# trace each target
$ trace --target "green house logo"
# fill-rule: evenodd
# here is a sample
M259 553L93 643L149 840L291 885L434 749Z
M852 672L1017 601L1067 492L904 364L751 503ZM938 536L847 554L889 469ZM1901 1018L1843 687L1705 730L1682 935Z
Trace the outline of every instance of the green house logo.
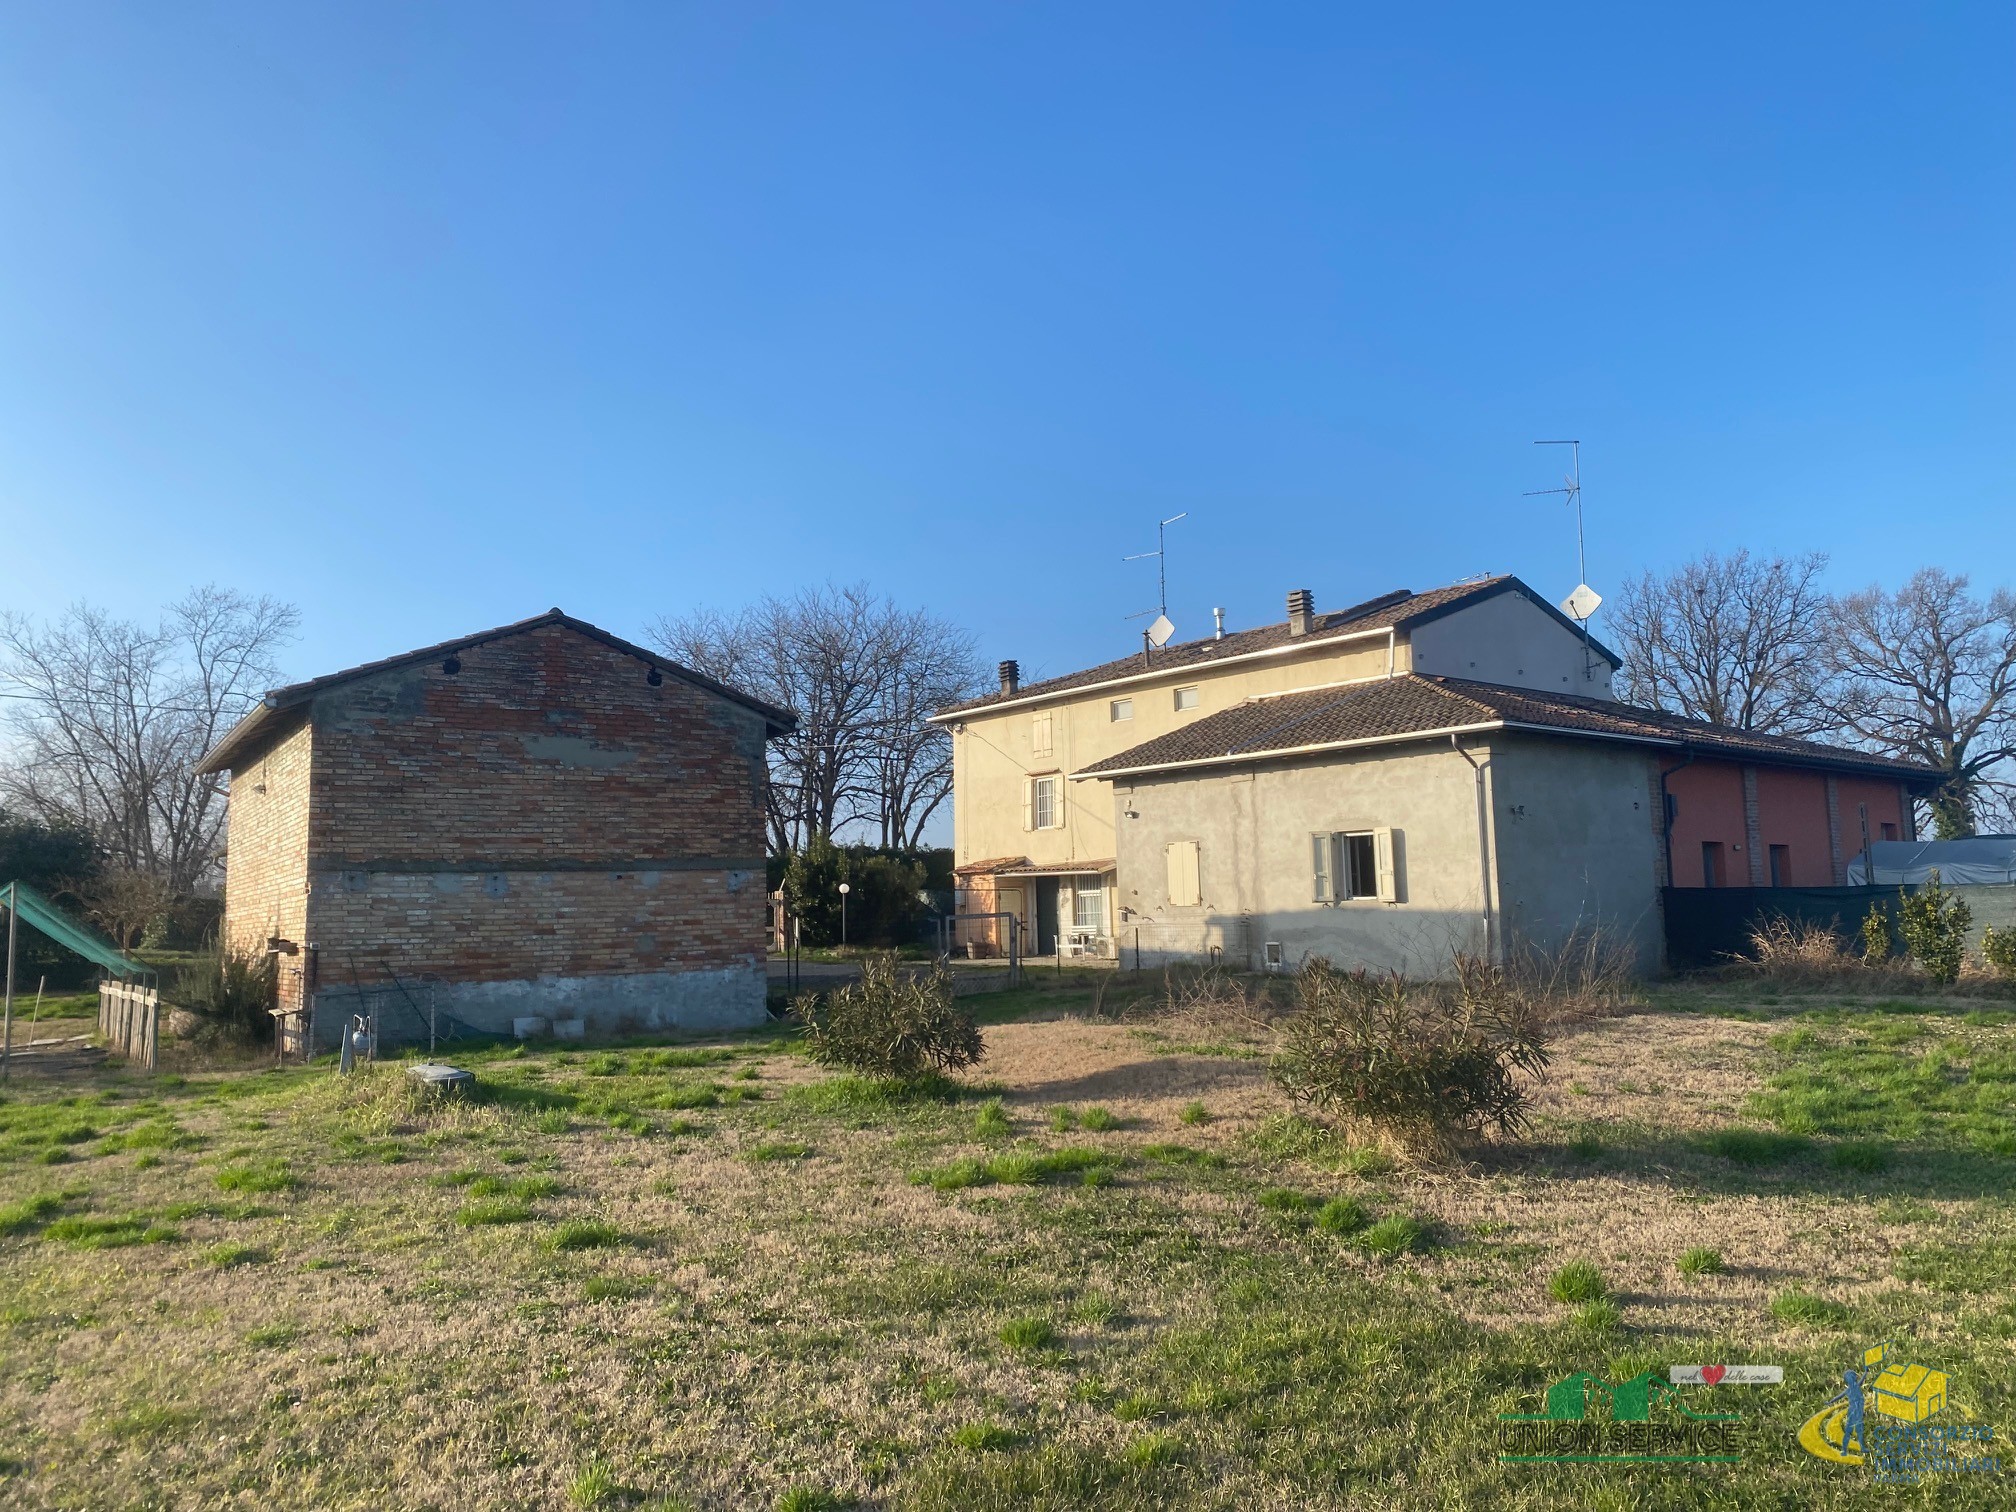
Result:
M1681 1390L1649 1369L1615 1386L1591 1372L1576 1372L1551 1385L1546 1392L1546 1411L1536 1414L1499 1414L1498 1457L1503 1462L1737 1462L1741 1457L1735 1442L1735 1427L1741 1420L1741 1413L1703 1413L1686 1407Z

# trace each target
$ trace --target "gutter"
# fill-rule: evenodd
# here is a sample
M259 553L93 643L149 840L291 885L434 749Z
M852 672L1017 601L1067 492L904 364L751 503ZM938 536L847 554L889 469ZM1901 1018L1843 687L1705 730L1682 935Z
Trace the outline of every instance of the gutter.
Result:
M1438 728L1294 747L1244 752L1229 752L1225 755L1094 772L1068 773L1068 781L1105 780L1119 777L1365 747L1392 744L1508 728L1502 720L1469 725Z

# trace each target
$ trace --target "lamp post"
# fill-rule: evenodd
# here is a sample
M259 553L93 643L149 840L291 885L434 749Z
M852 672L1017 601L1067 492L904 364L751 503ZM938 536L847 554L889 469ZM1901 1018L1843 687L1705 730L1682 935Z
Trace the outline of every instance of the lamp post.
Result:
M837 888L841 899L841 947L845 948L847 941L846 916L846 901L851 889L850 883L842 881Z

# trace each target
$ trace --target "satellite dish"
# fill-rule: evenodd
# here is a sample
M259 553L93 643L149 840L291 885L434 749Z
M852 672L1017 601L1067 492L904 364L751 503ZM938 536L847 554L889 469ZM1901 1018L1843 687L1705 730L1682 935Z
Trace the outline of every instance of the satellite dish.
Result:
M1175 627L1166 615L1159 614L1147 629L1146 635L1152 645L1159 648L1165 645L1175 633Z
M1579 585L1559 606L1566 615L1580 623L1590 619L1603 602L1602 597L1585 583Z

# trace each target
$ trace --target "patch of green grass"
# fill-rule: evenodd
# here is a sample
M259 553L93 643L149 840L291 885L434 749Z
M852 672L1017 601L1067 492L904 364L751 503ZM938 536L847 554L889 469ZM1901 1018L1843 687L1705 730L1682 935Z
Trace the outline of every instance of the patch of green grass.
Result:
M1075 1110L1067 1106L1052 1106L1047 1112L1048 1125L1054 1132L1069 1132L1079 1128L1079 1116Z
M42 1231L43 1238L81 1249L103 1249L173 1241L180 1238L179 1231L170 1225L150 1221L138 1214L121 1217L100 1217L78 1216L59 1218L49 1223Z
M1370 1253L1390 1258L1418 1248L1425 1237L1425 1230L1419 1222L1403 1215L1395 1214L1381 1219L1364 1230L1358 1237L1357 1243Z
M1047 1350L1054 1346L1058 1338L1054 1325L1041 1317L1025 1316L1011 1320L1000 1329L998 1336L1002 1343L1012 1349L1028 1352Z
M957 1101L965 1092L960 1084L944 1077L928 1076L912 1079L880 1078L843 1074L786 1092L781 1100L786 1105L829 1116L846 1116L871 1123L920 1107Z
M224 1269L266 1263L271 1257L266 1249L232 1240L211 1247L203 1252L204 1260L215 1268Z
M535 1115L532 1120L532 1125L538 1132L550 1135L564 1135L572 1128L572 1120L567 1110L560 1108L548 1108Z
M648 1281L622 1277L598 1277L590 1277L583 1285L583 1295L588 1300L597 1302L630 1300L648 1293L651 1288Z
M758 1162L792 1161L807 1158L812 1154L811 1147L799 1141L787 1140L770 1140L753 1145L746 1153L750 1160Z
M979 1452L1011 1449L1023 1441L1023 1435L990 1420L963 1425L948 1436L952 1446L965 1450Z
M513 1224L528 1221L532 1216L532 1209L523 1202L509 1198L492 1198L469 1202L456 1215L456 1222L463 1227L491 1226Z
M977 1111L974 1118L974 1136L983 1140L1005 1139L1013 1133L1011 1121L1000 1099L994 1098L983 1104Z
M1078 1127L1090 1133L1108 1132L1122 1127L1122 1120L1109 1110L1101 1106L1094 1106L1083 1111L1078 1118Z
M986 1163L974 1158L962 1158L939 1167L917 1173L912 1178L913 1182L931 1185L935 1190L946 1191L986 1185L992 1180Z
M1349 1196L1339 1196L1325 1203L1317 1211L1315 1217L1316 1227L1326 1233L1342 1236L1356 1233L1366 1228L1371 1220L1369 1214L1357 1200Z
M833 1493L818 1487L801 1485L792 1487L782 1494L775 1505L775 1512L842 1512L849 1504Z
M556 1250L569 1251L614 1247L625 1243L623 1234L613 1225L601 1220L575 1219L561 1223L554 1231L550 1239L551 1246Z
M289 1322L276 1322L255 1326L244 1334L245 1342L252 1347L262 1349L283 1348L299 1339L304 1331L300 1326Z
M1143 1158L1162 1164L1183 1165L1205 1168L1222 1168L1230 1164L1223 1155L1176 1143L1158 1142L1142 1146L1139 1152Z
M1974 1242L1938 1243L1906 1247L1892 1267L1898 1279L1921 1283L1947 1292L2016 1292L2016 1237L1999 1237Z
M1608 1298L1603 1298L1581 1305L1572 1316L1576 1327L1596 1333L1607 1333L1616 1331L1622 1324L1622 1310L1615 1301Z
M1688 1248L1678 1259L1677 1268L1682 1275L1690 1277L1719 1274L1725 1270L1725 1260L1720 1250L1705 1245Z
M26 1232L41 1226L60 1213L64 1204L62 1198L54 1194L44 1193L4 1206L0 1206L0 1234L13 1234Z
M1774 1295L1769 1304L1769 1313L1780 1321L1815 1328L1839 1329L1846 1326L1852 1315L1851 1310L1842 1304L1820 1297L1801 1288L1792 1288Z
M1184 1106L1179 1116L1181 1122L1187 1126L1198 1126L1211 1121L1211 1114L1203 1101L1192 1101Z
M1116 1161L1112 1154L1079 1147L1065 1147L1046 1153L1023 1151L1008 1152L983 1161L968 1157L912 1174L911 1181L943 1191L994 1184L1017 1186L1033 1185L1064 1176L1079 1175L1086 1185L1100 1185L1108 1181Z
M1171 1464L1180 1458L1182 1446L1181 1438L1173 1432L1156 1430L1143 1434L1129 1443L1121 1452L1121 1458L1126 1465L1142 1468Z
M249 1161L222 1167L215 1176L217 1187L227 1192L270 1193L291 1190L300 1184L288 1160L275 1158Z
M1861 1174L1877 1174L1889 1168L1892 1153L1886 1144L1876 1140L1858 1139L1844 1141L1834 1146L1829 1153L1830 1162L1837 1168Z
M1571 1141L1569 1147L1572 1153L1581 1159L1592 1160L1600 1157L1604 1152L1605 1147L1601 1138L1593 1132L1585 1131L1576 1135Z
M603 1506L614 1498L618 1488L614 1471L607 1461L592 1458L569 1482L567 1492L569 1502L576 1507L591 1508Z
M1608 1294L1608 1286L1599 1268L1590 1261L1571 1261L1555 1270L1549 1278L1547 1291L1556 1301L1569 1304L1590 1302L1602 1299Z
M1320 1205L1315 1198L1289 1188L1276 1187L1263 1190L1256 1199L1262 1209L1279 1216L1301 1218L1316 1210Z
M1783 1163L1806 1152L1811 1142L1801 1135L1748 1128L1732 1127L1713 1131L1699 1138L1698 1146L1706 1153L1737 1164L1756 1167Z

